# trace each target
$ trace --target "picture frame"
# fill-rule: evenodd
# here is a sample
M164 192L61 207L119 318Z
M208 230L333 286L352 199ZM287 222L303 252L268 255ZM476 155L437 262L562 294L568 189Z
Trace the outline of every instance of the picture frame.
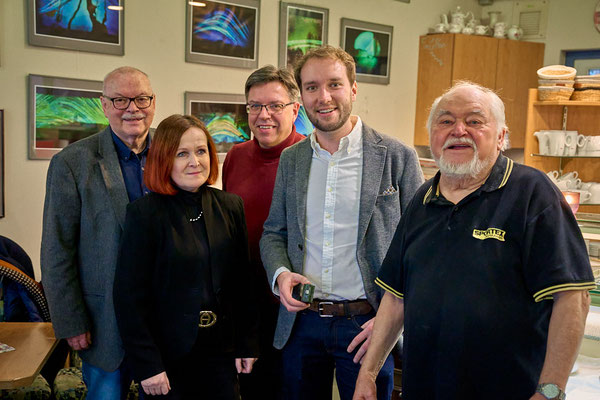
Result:
M29 119L28 140L28 159L49 159L69 144L99 132L108 127L108 121L101 106L102 82L98 81L57 77L44 76L29 74L28 79L28 115Z
M308 50L328 43L328 27L329 9L311 6L307 6L302 4L290 3L281 1L280 6L279 49L279 66L284 67L293 66L298 59L302 57Z
M29 45L116 55L124 55L124 0L98 0L96 4L86 1L86 6L82 7L80 2L73 0L62 1L46 0L27 0L28 39Z
M246 111L245 95L231 94L208 93L192 92L185 92L185 114L196 116L205 124L215 143L219 157L219 163L223 162L227 153L235 144L244 142L250 140L252 136L248 121L248 115Z
M258 67L259 26L260 12L260 0L229 0L225 1L209 0L202 0L202 2L186 1L186 39L185 62L200 63L241 68L250 68L254 69Z
M393 30L393 26L378 24L357 20L341 18L341 47L354 58L356 65L356 81L361 82L380 84L389 84L390 80L391 63Z
M4 193L5 185L5 177L4 146L4 110L0 108L0 218L5 218L5 191Z

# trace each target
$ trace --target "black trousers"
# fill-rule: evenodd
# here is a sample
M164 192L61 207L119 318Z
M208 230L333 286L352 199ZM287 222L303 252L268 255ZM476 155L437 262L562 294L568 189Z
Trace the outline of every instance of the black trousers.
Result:
M200 349L195 348L188 356L178 362L166 367L167 376L172 390L166 396L153 396L145 395L145 399L158 399L181 400L185 399L228 400L240 400L238 380L234 357L232 353L218 354L206 354Z

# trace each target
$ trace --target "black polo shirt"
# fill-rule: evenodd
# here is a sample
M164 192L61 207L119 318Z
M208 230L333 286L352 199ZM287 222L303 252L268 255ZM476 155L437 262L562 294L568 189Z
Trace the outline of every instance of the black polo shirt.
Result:
M445 199L439 190L439 173L419 189L401 220L376 282L381 287L404 300L403 398L410 400L445 399L528 399L534 393L544 360L553 293L566 290L596 288L583 238L572 213L561 193L542 172L516 163L500 154L485 184L455 205Z

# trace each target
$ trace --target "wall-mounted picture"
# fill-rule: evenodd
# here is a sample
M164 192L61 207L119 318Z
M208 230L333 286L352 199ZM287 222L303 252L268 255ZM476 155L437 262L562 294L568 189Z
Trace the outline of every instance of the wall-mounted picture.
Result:
M377 24L344 18L341 19L341 47L354 58L356 65L357 81L362 82L382 84L389 84L390 80L391 54L393 30L392 26Z
M29 128L28 132L29 152L29 159L49 159L63 148L72 143L101 131L108 126L108 121L103 112L100 99L102 92L102 81L95 81L33 75L29 75Z
M280 7L279 52L279 67L292 66L309 50L327 43L328 35L328 9L284 2L281 2Z
M5 217L5 208L4 203L5 205L4 198L5 198L4 191L4 175L5 177L4 165L4 110L0 110L0 218Z
M217 1L202 0L202 1L187 1L186 44L186 54L185 61L190 62L203 63L242 68L258 68L258 51L260 0L245 0Z
M298 115L294 123L297 132L305 136L307 136L314 131L314 126L311 122L308 117L305 109L302 104L299 109Z
M219 161L223 162L226 154L235 144L244 142L251 139L251 133L248 122L248 116L246 110L245 95L185 92L185 114L190 114L196 116L205 124L215 143L217 151L219 154Z
M124 0L27 0L28 6L28 39L30 45L117 55L124 55L123 25L123 14Z

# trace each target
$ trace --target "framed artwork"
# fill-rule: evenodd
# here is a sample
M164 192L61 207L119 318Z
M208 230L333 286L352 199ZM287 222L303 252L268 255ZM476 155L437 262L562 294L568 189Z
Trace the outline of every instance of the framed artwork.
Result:
M298 115L294 123L297 132L305 136L307 136L314 131L314 126L308 118L306 111L303 105L300 105Z
M5 208L4 181L5 177L4 164L4 110L0 110L0 218L5 217Z
M186 25L186 51L185 60L189 62L202 63L241 68L258 68L258 52L260 0L237 0L221 1L203 0L201 1L186 1L187 6Z
M292 66L309 50L327 43L328 35L328 9L284 2L280 2L279 53L279 66L282 67Z
M124 55L124 25L123 6L124 0L27 0L28 39L30 45L117 55Z
M195 116L201 120L206 126L216 146L217 151L219 155L219 162L223 162L226 154L235 144L244 142L251 139L251 133L248 122L248 116L246 110L245 95L207 93L185 92L185 114L190 114Z
M357 82L362 82L382 84L389 84L390 80L391 54L393 30L392 26L371 23L344 18L341 19L341 47L354 58L356 65Z
M76 141L92 135L108 127L108 121L103 112L100 97L102 93L102 81L95 81L33 75L29 75L29 127L28 131L29 153L29 159L49 159L63 148Z

